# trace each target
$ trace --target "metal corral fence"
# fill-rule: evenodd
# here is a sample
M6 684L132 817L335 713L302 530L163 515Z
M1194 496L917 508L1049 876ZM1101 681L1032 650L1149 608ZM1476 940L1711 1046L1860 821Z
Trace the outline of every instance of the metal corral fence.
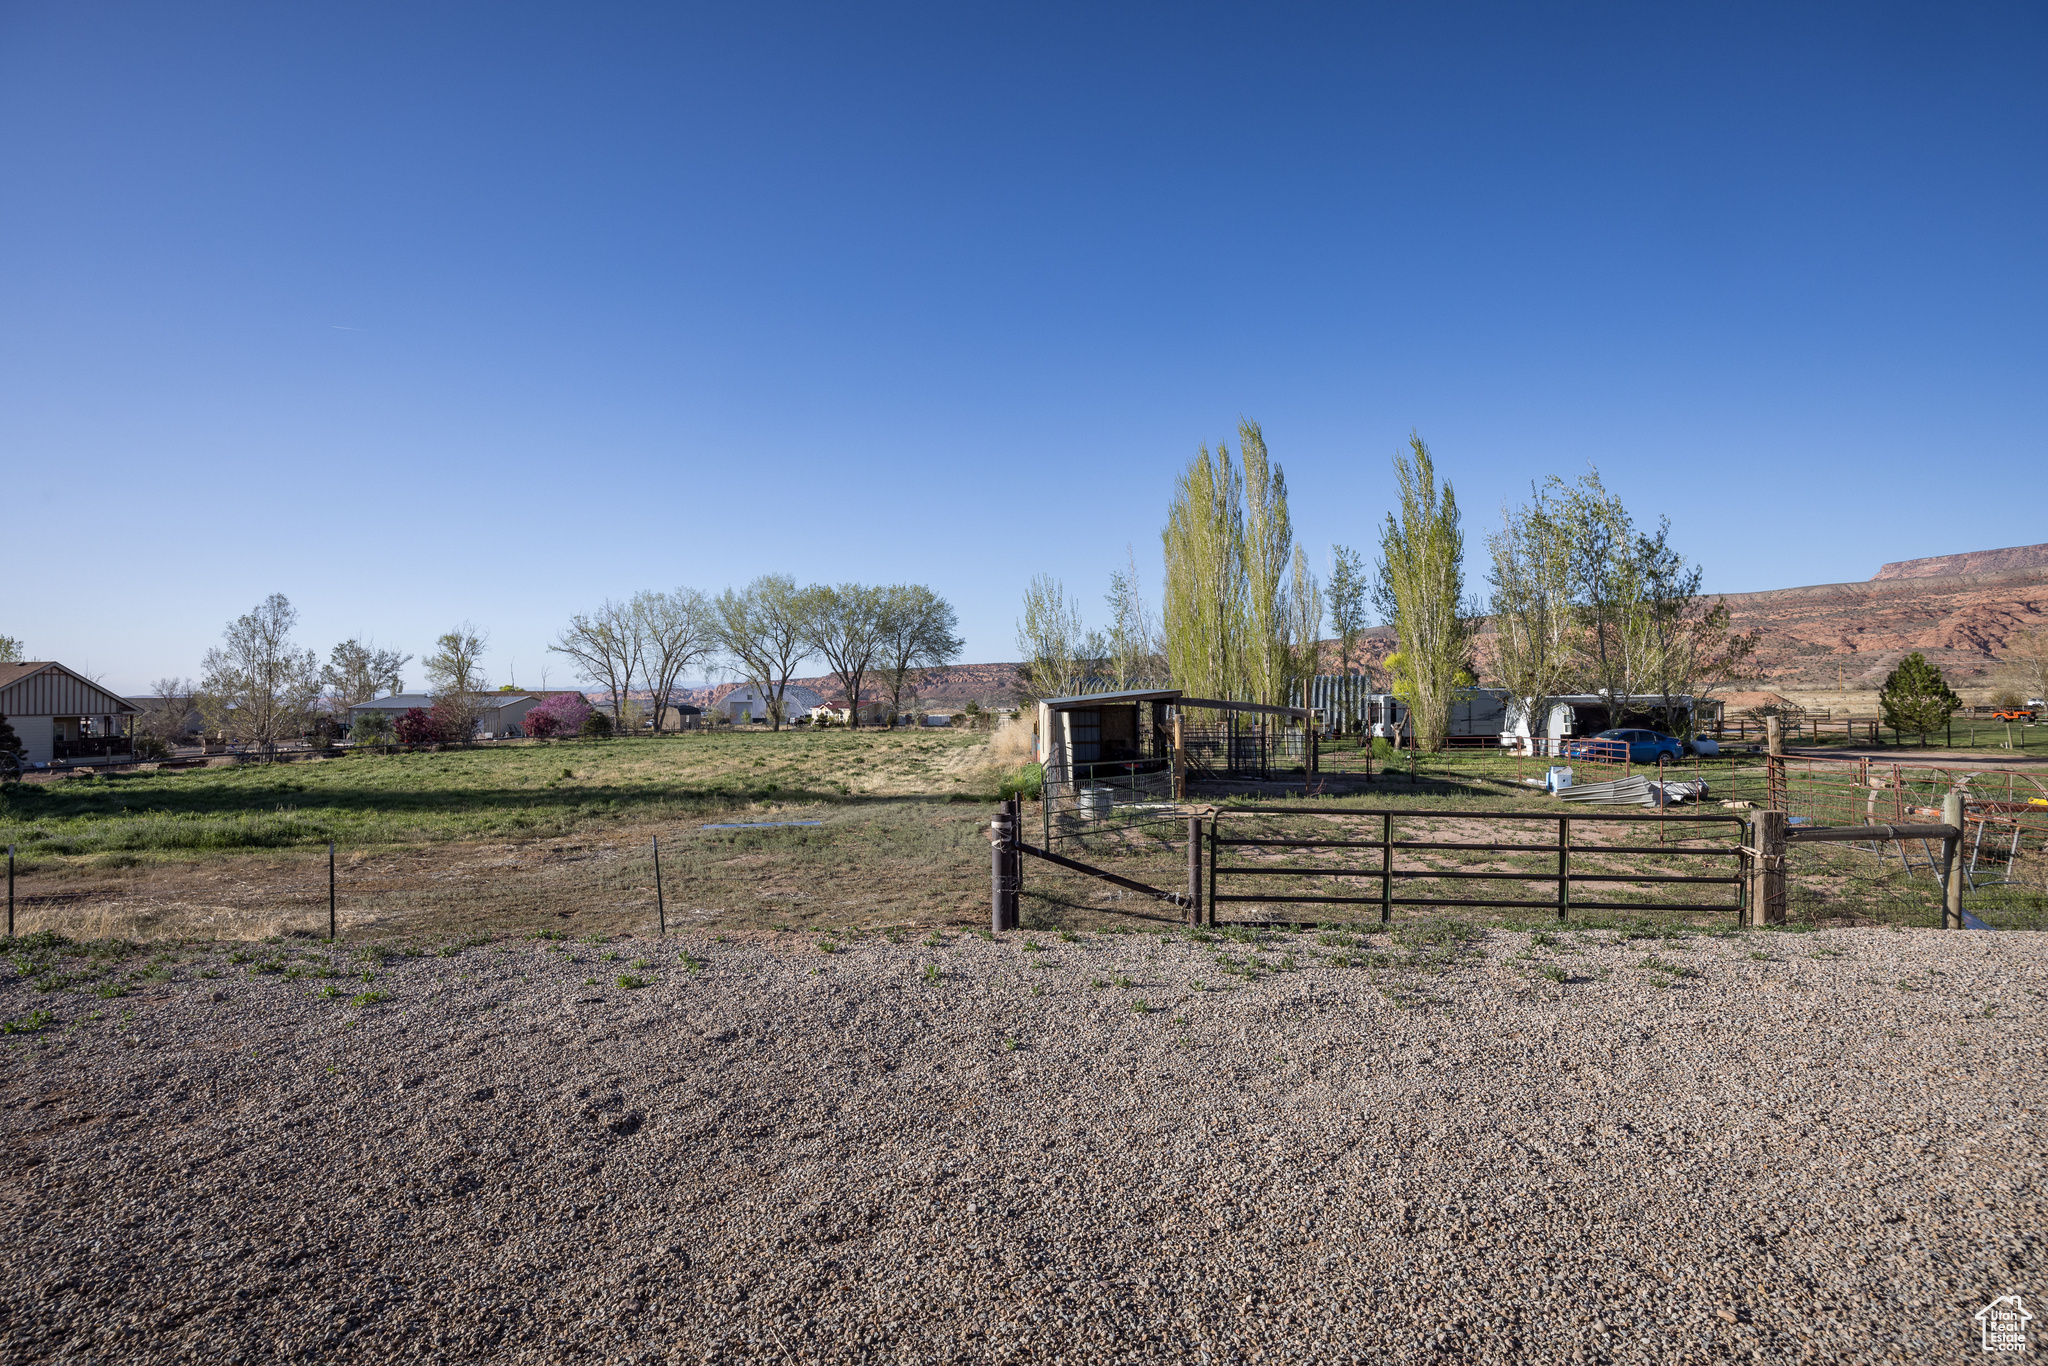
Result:
M1991 928L2048 928L2048 789L2039 778L2018 771L1885 763L1867 758L1764 757L1729 774L1730 797L1760 808L1785 812L1792 828L1892 826L1939 821L1949 793L1963 794L1963 820L1958 872L1968 910ZM1794 843L1791 850L1791 908L1794 915L1816 920L1846 915L1909 923L1940 923L1928 906L1930 889L1942 884L1940 841L1922 837L1825 844Z
M1181 814L1170 760L1153 758L1074 765L1071 780L1045 783L1038 815L1039 833L1048 848L1081 837L1143 826L1173 823Z

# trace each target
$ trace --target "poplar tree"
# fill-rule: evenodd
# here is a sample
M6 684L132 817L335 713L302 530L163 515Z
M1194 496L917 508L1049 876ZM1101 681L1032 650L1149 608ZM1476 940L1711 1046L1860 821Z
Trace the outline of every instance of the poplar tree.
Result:
M1178 687L1193 695L1225 699L1235 698L1241 685L1240 661L1245 597L1241 495L1242 483L1228 447L1221 442L1213 455L1205 445L1177 480L1162 537L1166 575L1164 591L1164 649L1167 665Z
M1438 484L1431 454L1419 435L1411 435L1409 457L1395 456L1400 512L1389 513L1381 535L1381 558L1374 594L1376 603L1394 625L1400 650L1388 662L1394 675L1394 690L1409 707L1416 742L1434 751L1444 747L1452 704L1470 681L1469 660L1473 623L1464 611L1462 565L1464 542L1454 491L1448 480Z
M1243 419L1239 427L1245 509L1242 521L1244 579L1244 687L1249 700L1268 705L1288 705L1296 664L1290 647L1287 578L1293 544L1284 473L1270 457L1258 423Z

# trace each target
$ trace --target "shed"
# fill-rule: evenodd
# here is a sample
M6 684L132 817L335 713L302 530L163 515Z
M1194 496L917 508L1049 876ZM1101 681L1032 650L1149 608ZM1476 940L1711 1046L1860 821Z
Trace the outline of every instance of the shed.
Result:
M34 764L133 758L132 726L141 709L55 661L0 664L0 710L22 743L24 760Z

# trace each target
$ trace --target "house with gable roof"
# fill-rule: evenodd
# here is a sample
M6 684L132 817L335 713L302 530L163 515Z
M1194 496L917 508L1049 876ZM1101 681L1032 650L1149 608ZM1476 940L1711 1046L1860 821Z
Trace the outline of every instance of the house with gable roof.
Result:
M76 762L127 762L133 759L133 722L140 708L54 660L0 664L0 711L23 744L23 761L39 765Z

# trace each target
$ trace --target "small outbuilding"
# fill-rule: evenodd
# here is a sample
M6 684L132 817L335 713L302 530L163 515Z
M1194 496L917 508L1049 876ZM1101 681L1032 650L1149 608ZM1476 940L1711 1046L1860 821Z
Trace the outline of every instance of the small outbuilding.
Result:
M126 761L133 759L133 721L141 709L53 660L0 664L0 711L23 744L23 759L32 764Z

